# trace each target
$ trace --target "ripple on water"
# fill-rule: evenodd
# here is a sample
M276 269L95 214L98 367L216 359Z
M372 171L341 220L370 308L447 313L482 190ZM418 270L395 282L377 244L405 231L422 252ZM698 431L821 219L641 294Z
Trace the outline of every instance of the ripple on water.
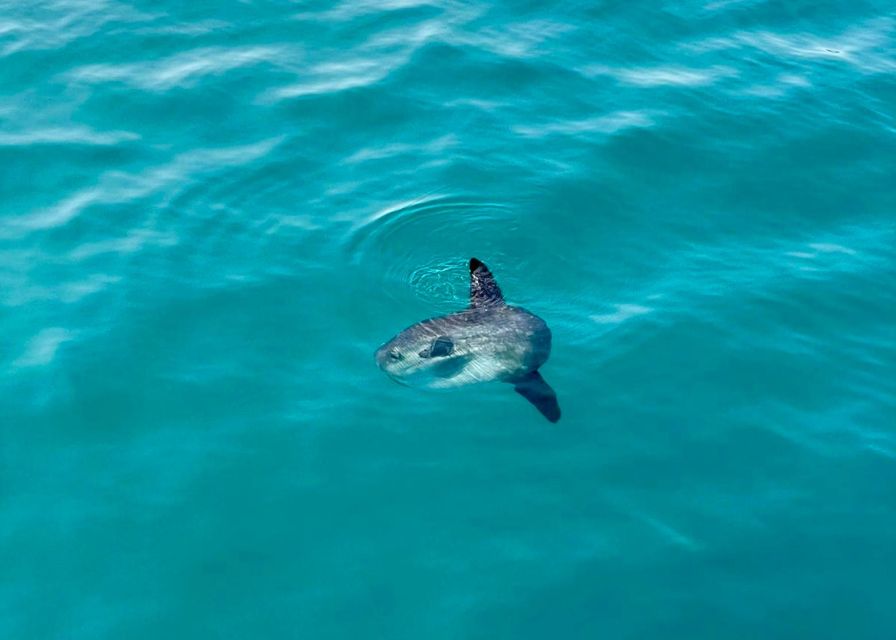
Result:
M345 236L345 249L350 263L360 268L369 284L391 297L401 297L407 290L416 298L433 306L449 309L466 304L466 260L473 255L486 255L491 263L498 264L505 258L503 247L512 246L506 239L519 231L511 206L474 197L456 196L425 196L414 200L386 206L358 224Z

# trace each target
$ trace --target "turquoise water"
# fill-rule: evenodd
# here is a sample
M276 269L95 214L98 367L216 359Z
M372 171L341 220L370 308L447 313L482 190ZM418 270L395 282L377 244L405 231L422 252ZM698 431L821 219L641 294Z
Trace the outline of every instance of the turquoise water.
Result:
M666 3L286 2L6 1L0 3L0 633L2 639L191 638L880 638L896 638L896 18L891 2L713 1ZM439 393L401 388L376 368L375 348L411 322L465 307L470 256L489 264L508 299L545 318L553 332L553 353L542 371L559 395L564 417L552 426L506 385L480 385Z

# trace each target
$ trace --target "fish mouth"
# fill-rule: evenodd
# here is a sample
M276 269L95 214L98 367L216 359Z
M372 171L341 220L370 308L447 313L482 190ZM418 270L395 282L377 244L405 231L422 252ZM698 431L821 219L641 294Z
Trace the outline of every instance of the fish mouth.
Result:
M404 356L390 341L380 346L373 355L378 368L394 381L405 386L411 386L407 378L415 375L414 367L407 362Z
M384 370L385 358L385 349L386 345L381 345L374 353L374 359L376 363L379 368Z
M392 342L391 341L382 345L375 351L374 358L379 368L387 372L390 365L400 362L404 358L396 348L391 346Z

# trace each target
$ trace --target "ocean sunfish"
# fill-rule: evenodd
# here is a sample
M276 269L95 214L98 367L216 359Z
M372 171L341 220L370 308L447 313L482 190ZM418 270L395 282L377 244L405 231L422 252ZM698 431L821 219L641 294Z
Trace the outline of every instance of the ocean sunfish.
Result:
M499 286L486 265L473 257L470 261L470 306L459 312L422 321L409 327L381 346L375 353L377 365L393 379L409 386L428 388L447 388L482 382L497 381L509 383L551 422L557 422L561 414L556 394L537 371L549 357L551 346L551 332L543 320L524 309L506 304Z

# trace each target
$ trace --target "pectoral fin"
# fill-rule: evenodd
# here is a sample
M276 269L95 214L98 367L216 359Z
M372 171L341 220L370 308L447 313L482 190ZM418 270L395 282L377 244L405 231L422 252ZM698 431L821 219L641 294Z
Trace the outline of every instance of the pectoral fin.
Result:
M420 351L418 355L423 358L429 358L444 357L449 355L453 352L454 345L453 341L448 336L438 336L430 345L430 346Z
M514 389L536 407L550 422L555 423L560 419L561 413L555 392L537 371L533 371L525 376L514 381Z

